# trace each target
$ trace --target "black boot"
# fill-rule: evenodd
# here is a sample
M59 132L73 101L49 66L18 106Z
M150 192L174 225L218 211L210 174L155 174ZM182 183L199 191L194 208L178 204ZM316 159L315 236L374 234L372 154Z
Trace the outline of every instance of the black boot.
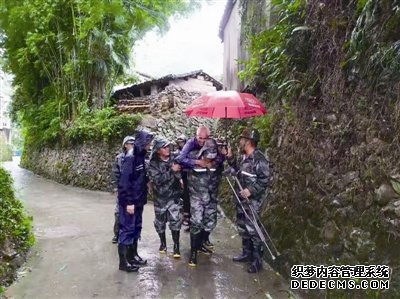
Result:
M252 261L252 254L251 241L247 239L242 239L242 248L243 248L242 252L243 253L233 257L233 261L236 262L248 262Z
M210 234L210 232L204 231L204 245L209 248L211 249L214 248L214 244L210 242L209 238Z
M206 247L204 241L205 243L205 239L206 233L205 231L201 231L199 235L199 244L200 244L198 249L199 251L200 252L206 255L209 255L213 253L213 251Z
M112 243L116 244L117 242L118 244L119 228L119 224L118 213L114 213L115 218L113 230L114 232L114 237L112 239Z
M166 237L165 232L163 233L159 233L160 241L160 243L159 252L165 254L167 250L166 243Z
M191 248L191 252L189 262L189 266L196 267L197 265L197 254L198 240L199 234L195 234L191 233L190 236Z
M139 266L143 266L147 264L147 260L143 260L138 254L137 250L138 242L136 239L133 244L128 247L128 251L127 258L129 263L133 265Z
M262 259L263 249L262 245L257 245L259 246L255 246L253 252L253 260L249 267L247 271L250 273L255 273L259 272L262 268Z
M125 271L128 272L134 272L138 271L139 267L131 265L128 261L127 258L128 246L122 244L118 244L119 263L119 270Z
M174 258L180 258L180 252L179 243L180 231L171 231L174 244L174 248L173 255Z

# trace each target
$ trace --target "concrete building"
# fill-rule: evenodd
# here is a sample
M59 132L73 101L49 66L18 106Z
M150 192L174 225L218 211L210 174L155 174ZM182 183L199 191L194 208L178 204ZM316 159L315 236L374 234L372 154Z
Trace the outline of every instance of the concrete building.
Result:
M224 45L223 56L223 83L224 89L242 91L243 85L238 78L238 60L244 57L244 55L240 45L241 23L241 17L239 13L239 8L240 0L228 0L225 9L220 25L219 37L220 37Z
M10 102L11 102L11 96L12 92L11 83L11 79L9 75L0 70L0 134L1 142L8 144L11 144L11 121L8 115Z
M202 94L222 89L222 84L218 81L201 70L190 72L190 73L175 75L170 74L160 78L147 81L125 88L117 90L112 97L119 100L126 99L130 99L147 96L154 95L164 90L168 86L180 87L189 92L198 92Z
M253 6L252 10L256 9L261 24L256 24L258 28L266 29L271 27L275 21L275 15L271 7L271 0L264 0L264 2L249 0L227 0L223 16L220 23L219 36L224 44L223 61L223 83L224 89L242 91L246 86L246 82L240 82L238 76L238 72L244 68L238 62L248 60L248 54L246 50L246 42L243 35L242 28L243 28L242 23L248 16L242 11L246 11L246 7Z

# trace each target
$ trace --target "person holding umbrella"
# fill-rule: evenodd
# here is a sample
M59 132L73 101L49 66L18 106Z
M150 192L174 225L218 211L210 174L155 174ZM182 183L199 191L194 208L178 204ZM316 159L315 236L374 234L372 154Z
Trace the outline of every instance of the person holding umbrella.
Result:
M228 164L233 168L239 183L235 185L236 192L242 202L246 202L247 208L251 209L246 213L249 214L252 209L260 217L261 208L265 199L266 189L270 186L271 176L271 170L269 162L261 151L256 148L260 138L258 131L252 128L246 128L241 134L239 143L240 157L234 157L231 148L228 148L228 155L227 153ZM242 253L232 258L234 262L250 262L248 269L248 273L255 273L261 271L262 265L263 243L252 221L247 217L242 205L237 204L237 215L236 215L238 231L242 239Z

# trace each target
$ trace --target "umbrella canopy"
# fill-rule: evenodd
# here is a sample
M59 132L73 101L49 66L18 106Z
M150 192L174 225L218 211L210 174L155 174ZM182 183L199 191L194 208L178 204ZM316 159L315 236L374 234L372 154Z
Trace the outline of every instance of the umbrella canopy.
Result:
M217 92L212 92L205 95L201 96L195 100L186 108L185 112L188 116L193 117L220 118L233 118L237 119L253 117L266 114L267 110L264 106L254 95L247 93L240 93L236 91L215 91Z

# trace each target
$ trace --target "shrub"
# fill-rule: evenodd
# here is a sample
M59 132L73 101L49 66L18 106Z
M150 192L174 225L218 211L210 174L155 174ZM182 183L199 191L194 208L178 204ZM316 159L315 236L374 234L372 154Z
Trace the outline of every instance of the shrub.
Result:
M110 107L99 110L83 112L71 125L65 128L64 137L66 142L79 142L93 140L99 141L100 140L108 141L113 139L120 138L133 132L141 120L141 116L139 115L118 114L113 108Z
M6 144L1 141L0 142L0 161L11 161L12 159L12 155L13 153L11 145Z
M13 186L13 181L10 175L7 171L0 167L0 254L0 293L5 284L10 281L10 274L14 270L10 262L11 257L8 256L4 253L6 248L11 249L19 254L24 254L34 244L34 237L32 233L32 225L31 227L32 218L27 216L25 212L22 204L15 196Z

